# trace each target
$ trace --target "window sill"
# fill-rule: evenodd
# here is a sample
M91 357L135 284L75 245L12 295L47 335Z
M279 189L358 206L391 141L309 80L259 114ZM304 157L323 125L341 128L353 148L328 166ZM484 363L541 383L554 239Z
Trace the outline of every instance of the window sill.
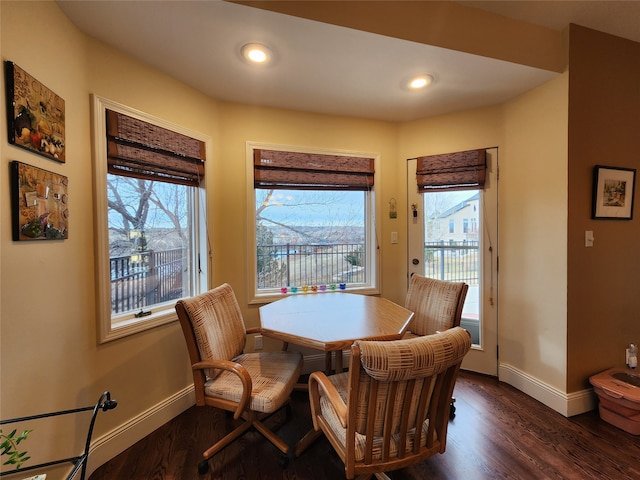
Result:
M253 298L249 300L249 305L260 305L270 303L289 296L296 295L321 295L325 293L332 293L328 291L326 292L302 292L298 291L297 293L289 292L284 294L279 292L257 293ZM352 293L364 295L379 295L380 293L378 289L371 287L348 287L344 290L338 290L345 293Z
M148 330L155 327L170 323L178 319L174 308L172 304L171 308L166 307L147 316L138 318L128 316L125 318L111 320L111 324L107 331L102 334L100 339L100 343L104 343Z

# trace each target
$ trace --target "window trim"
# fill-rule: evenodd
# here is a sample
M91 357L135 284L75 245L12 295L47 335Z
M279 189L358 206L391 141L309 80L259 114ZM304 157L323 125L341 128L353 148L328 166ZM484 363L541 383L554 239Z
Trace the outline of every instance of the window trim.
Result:
M207 158L211 158L211 137L164 120L96 95L91 94L94 176L94 223L95 245L96 295L96 313L98 341L101 344L178 320L173 301L159 304L151 315L136 319L133 313L111 317L111 298L109 260L107 171L106 110L116 111L144 121L200 140L205 143ZM194 196L194 207L197 213L194 217L194 231L192 249L199 254L200 258L208 260L200 262L199 271L194 271L194 284L196 292L205 291L208 286L208 269L210 261L207 251L206 194L205 188L201 185Z
M247 141L246 145L247 207L247 242L246 246L247 270L247 288L249 304L262 304L279 299L288 294L276 293L258 293L257 288L256 274L257 266L256 251L255 192L253 175L254 161L254 149L282 151L314 154L374 158L374 186L367 192L371 199L365 206L365 217L370 226L366 240L368 247L368 263L374 267L368 270L369 280L365 286L350 289L350 291L362 294L376 295L380 294L380 272L381 264L379 243L377 234L380 230L379 217L377 213L381 211L380 201L376 195L376 185L379 185L380 171L380 154L369 152L284 145Z

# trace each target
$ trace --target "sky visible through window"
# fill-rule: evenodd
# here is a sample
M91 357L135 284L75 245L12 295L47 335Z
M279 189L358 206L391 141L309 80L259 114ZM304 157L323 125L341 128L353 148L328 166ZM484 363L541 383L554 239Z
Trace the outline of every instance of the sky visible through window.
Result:
M324 226L328 225L363 226L365 222L364 215L364 192L358 191L322 191L300 190L258 190L256 192L256 212L259 217L275 223L303 226Z

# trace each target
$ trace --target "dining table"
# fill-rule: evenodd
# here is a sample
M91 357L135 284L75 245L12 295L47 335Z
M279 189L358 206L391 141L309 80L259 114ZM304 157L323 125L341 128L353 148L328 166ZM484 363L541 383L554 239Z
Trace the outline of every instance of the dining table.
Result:
M349 349L356 340L396 340L402 337L413 316L413 312L383 297L335 291L333 292L292 294L260 307L259 311L262 335L283 341L286 347L289 343L326 352L326 373L331 373L331 355L335 355L335 372L342 372L343 368L342 350ZM321 435L321 431L316 431L312 429L296 444L294 454L298 456Z
M293 294L260 307L259 311L261 332L264 336L305 347L335 354L335 369L338 373L343 370L342 359L342 351L349 349L355 340L395 340L401 338L413 316L413 312L383 297L337 291L334 292Z

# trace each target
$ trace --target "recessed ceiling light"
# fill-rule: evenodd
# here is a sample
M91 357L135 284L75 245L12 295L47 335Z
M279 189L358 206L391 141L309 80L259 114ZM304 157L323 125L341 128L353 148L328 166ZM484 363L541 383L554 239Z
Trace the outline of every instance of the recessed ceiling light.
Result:
M253 64L258 64L263 65L268 63L272 57L272 53L270 49L264 45L257 43L250 43L243 46L241 50L244 58L248 61Z
M421 75L413 78L409 81L408 86L411 90L419 90L426 87L432 83L433 77L430 75L424 74L426 75Z

